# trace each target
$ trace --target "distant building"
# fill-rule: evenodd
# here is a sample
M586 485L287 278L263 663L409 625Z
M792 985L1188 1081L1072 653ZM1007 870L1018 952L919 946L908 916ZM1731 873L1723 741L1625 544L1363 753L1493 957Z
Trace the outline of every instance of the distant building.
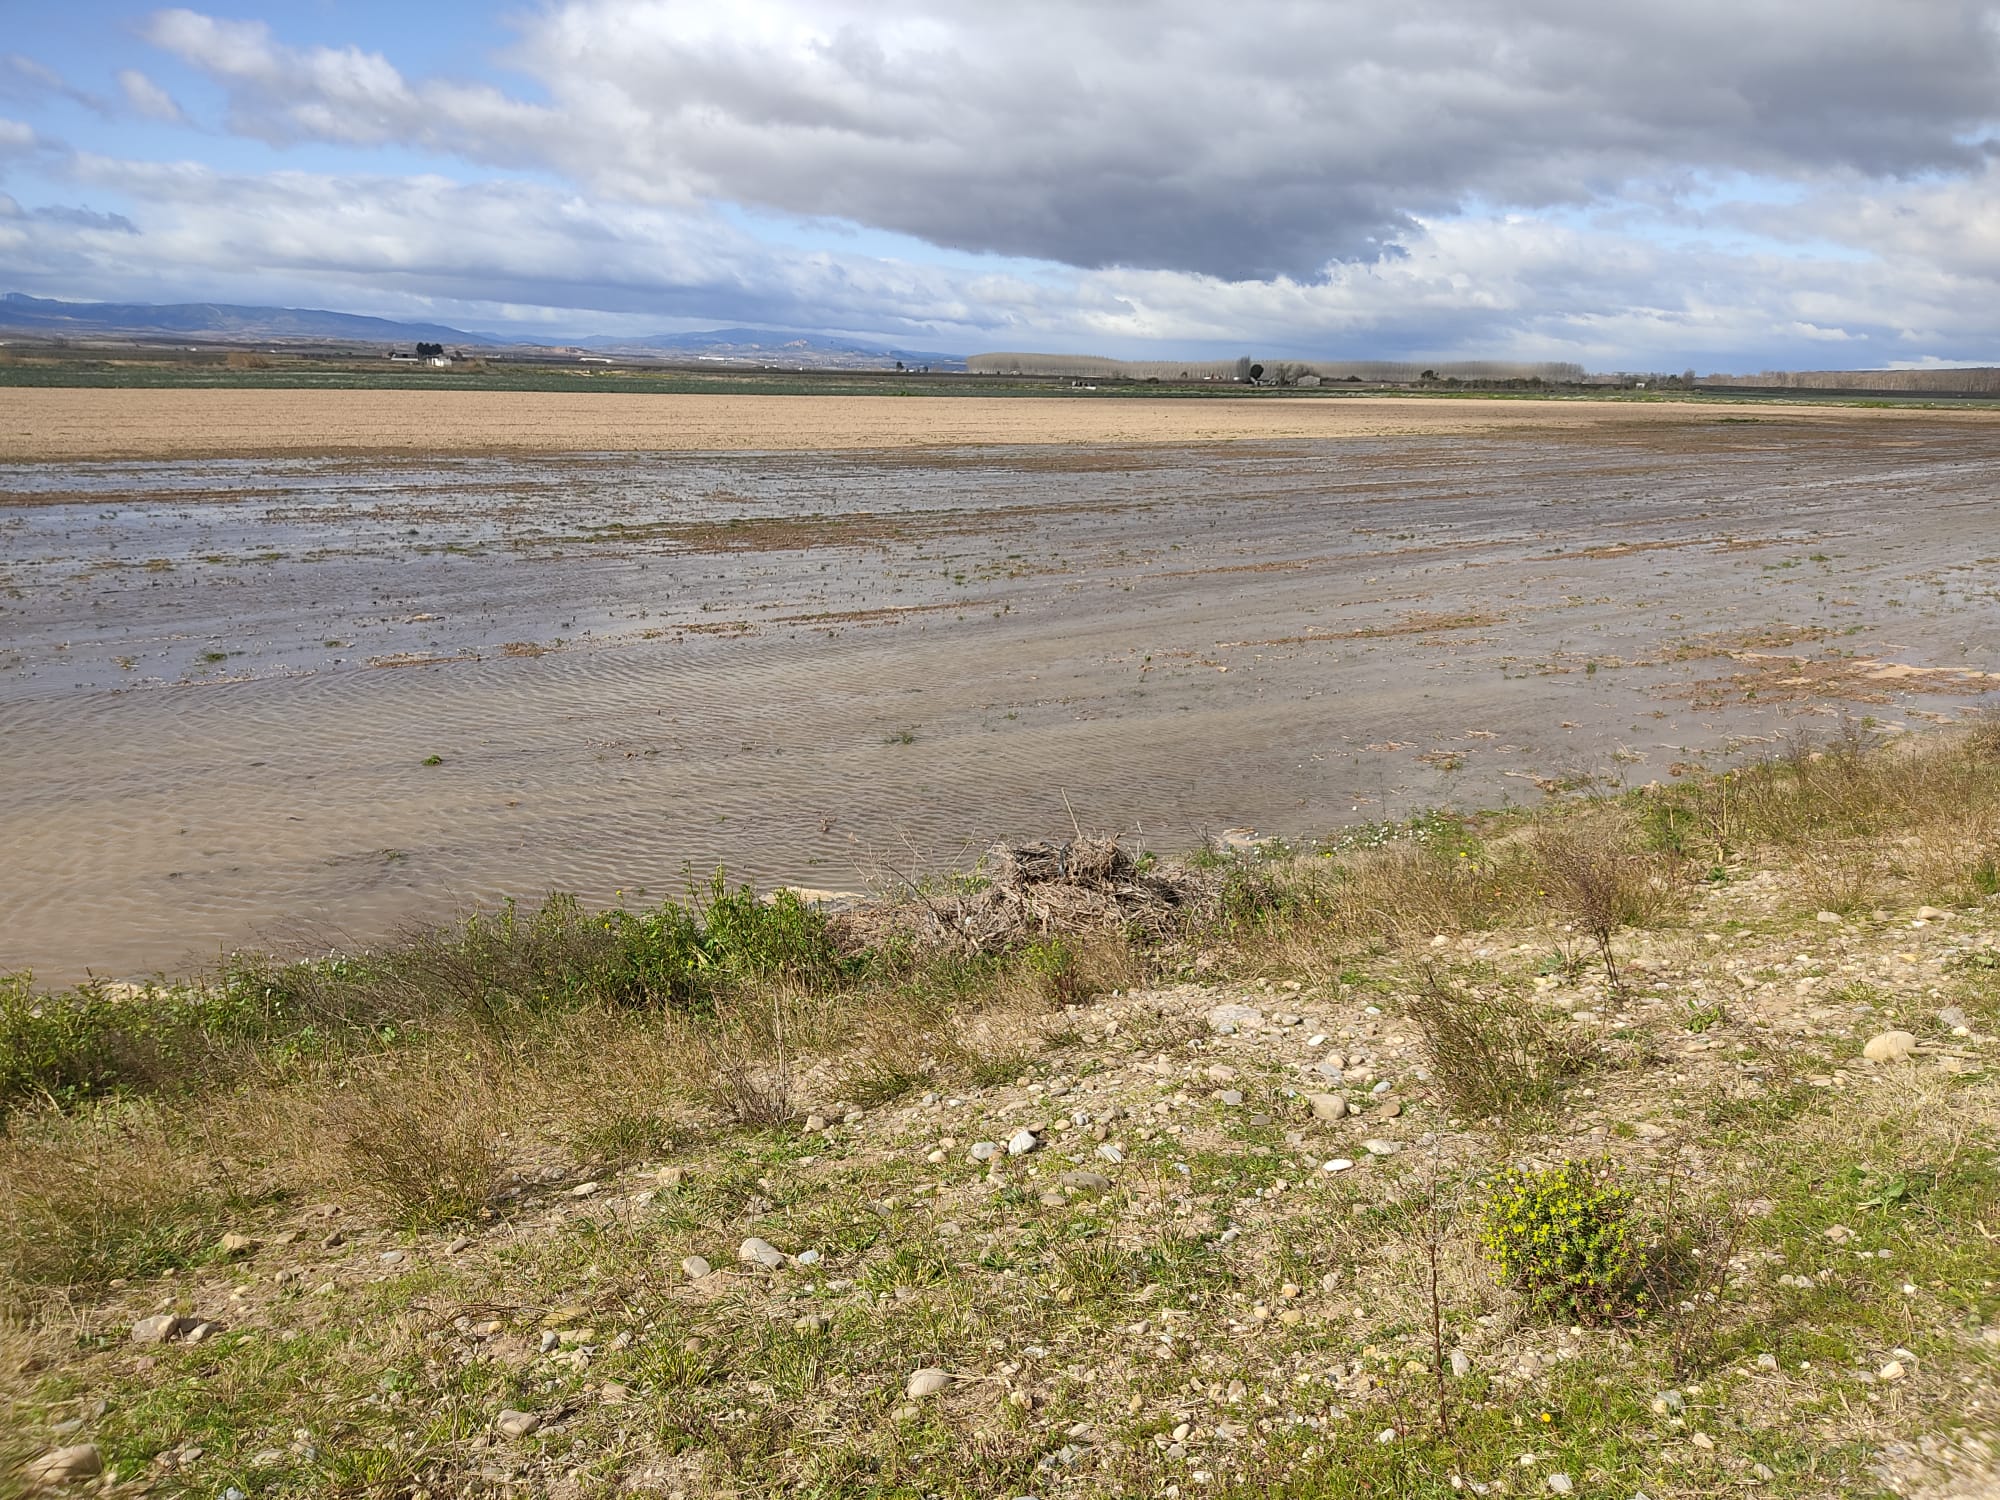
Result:
M972 374L1059 377L1074 380L1123 380L1175 382L1220 381L1275 385L1302 385L1339 381L1394 384L1415 383L1425 377L1479 382L1539 380L1560 385L1581 382L1585 373L1579 364L1550 362L1465 361L1430 365L1389 361L1293 361L1276 358L1205 361L1130 361L1079 355L998 352L971 355L966 366Z

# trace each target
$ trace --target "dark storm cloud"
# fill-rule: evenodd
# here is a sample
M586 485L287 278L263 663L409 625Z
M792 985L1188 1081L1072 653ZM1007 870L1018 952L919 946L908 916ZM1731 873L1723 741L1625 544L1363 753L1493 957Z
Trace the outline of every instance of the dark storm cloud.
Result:
M1599 202L1636 186L1736 171L1789 180L1967 171L1980 163L2000 81L1993 5L1960 0L1748 0L1625 6L1558 0L1406 0L1398 5L1170 0L1139 6L1028 0L1005 5L804 3L800 0L556 0L524 19L514 63L539 81L544 97L402 75L387 58L355 49L293 49L261 27L168 11L152 23L153 38L227 84L238 128L272 138L422 144L497 165L552 167L604 194L659 203L726 201L902 232L941 246L1095 266L1157 267L1237 279L1316 275L1330 259L1370 259L1409 239L1415 222L1477 206L1534 210Z

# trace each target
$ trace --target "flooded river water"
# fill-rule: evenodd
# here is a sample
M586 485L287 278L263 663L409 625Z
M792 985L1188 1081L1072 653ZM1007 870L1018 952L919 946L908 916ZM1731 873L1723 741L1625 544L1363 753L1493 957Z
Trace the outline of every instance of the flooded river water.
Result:
M52 980L197 968L227 947L363 941L469 903L567 888L595 902L678 892L688 869L836 889L972 858L987 841L1088 825L1176 849L1226 827L1302 835L1437 804L1539 799L1541 782L1589 772L1644 783L1687 763L1849 714L1903 723L1977 708L2000 661L2000 447L1982 424L1725 418L1721 407L1683 423L1553 437L1464 435L1167 447L987 447L912 451L27 463L0 467L0 964Z

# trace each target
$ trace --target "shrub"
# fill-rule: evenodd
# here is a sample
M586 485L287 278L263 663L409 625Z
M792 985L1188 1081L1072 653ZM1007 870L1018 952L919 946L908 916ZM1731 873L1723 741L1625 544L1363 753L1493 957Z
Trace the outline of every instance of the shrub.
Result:
M461 1076L397 1076L333 1094L326 1108L326 1133L334 1148L340 1174L355 1189L378 1201L398 1222L415 1229L474 1219L497 1188L501 1162L486 1125L484 1092L470 1069Z
M1570 1161L1549 1170L1508 1169L1494 1185L1484 1209L1481 1244L1505 1277L1536 1310L1589 1325L1645 1316L1649 1300L1642 1284L1643 1254L1631 1214L1630 1193L1617 1185L1607 1170L1586 1162Z
M1652 857L1618 848L1604 828L1577 828L1546 824L1537 830L1533 850L1545 894L1555 913L1579 926L1595 942L1609 982L1615 990L1620 984L1611 939L1621 928L1645 924L1660 917L1677 895L1671 867Z
M66 1107L100 1092L117 1073L102 1012L75 996L34 994L27 975L0 976L0 1125L11 1108L30 1098L41 1098Z
M1581 1045L1563 1041L1531 1007L1512 997L1479 998L1452 987L1433 969L1425 968L1421 989L1405 1001L1407 1014L1419 1030L1428 1068L1455 1113L1472 1118L1502 1116L1549 1102L1565 1079L1585 1069L1590 1057Z

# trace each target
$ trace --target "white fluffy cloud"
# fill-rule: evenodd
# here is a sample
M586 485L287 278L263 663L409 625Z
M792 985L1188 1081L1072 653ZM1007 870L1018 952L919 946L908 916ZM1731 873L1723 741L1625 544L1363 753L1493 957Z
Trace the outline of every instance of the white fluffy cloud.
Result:
M1429 219L1477 204L1534 209L1597 202L1635 185L1697 172L1893 176L1976 166L2000 75L2000 41L1990 4L1961 0L1889 7L1866 0L1684 0L1669 6L1608 6L1576 0L1415 0L1380 6L1244 1L1221 15L1208 0L1163 0L1141 7L1026 0L977 7L941 0L890 7L850 0L555 0L525 17L512 60L543 87L546 103L444 79L409 80L378 51L287 47L265 26L174 10L154 18L151 39L228 86L238 128L276 140L419 144L502 165L552 167L601 192L648 202L728 201L895 230L944 246L1090 266L1137 265L1253 279L1314 275L1331 259L1372 258Z
M350 164L336 172L222 170L212 164L139 160L166 138L199 155L210 136L135 131L131 151L69 154L38 124L0 122L0 147L71 194L0 215L0 272L44 294L305 301L490 326L516 318L548 329L680 319L873 332L940 346L1574 359L1602 369L1979 359L2000 339L2000 179L1992 124L2000 106L2000 0L1680 0L1672 6L1607 6L1600 0L1406 0L1395 6L1240 0L1223 15L1205 0L1119 5L796 0L547 0L517 15L498 83L399 67L392 36L304 46L276 25L166 9L141 28L165 67L194 68L219 88L226 131ZM145 71L125 70L117 116L187 124L182 105ZM0 95L89 99L37 62L0 58ZM433 155L437 174L389 170L410 148Z
M607 204L559 187L516 180L463 183L439 176L222 173L194 163L150 163L81 154L67 168L81 197L111 194L135 206L129 218L42 209L0 223L0 247L35 291L116 298L168 282L202 298L317 303L487 327L523 317L639 327L648 320L691 319L884 333L907 343L966 347L1213 348L1371 355L1385 349L1446 357L1491 355L1577 360L1596 368L1722 368L1956 357L2000 337L1994 275L1932 266L1918 274L1892 260L1707 250L1513 215L1419 223L1399 257L1339 266L1317 279L1228 280L1179 270L1049 268L1000 271L775 247L718 214L654 205Z

